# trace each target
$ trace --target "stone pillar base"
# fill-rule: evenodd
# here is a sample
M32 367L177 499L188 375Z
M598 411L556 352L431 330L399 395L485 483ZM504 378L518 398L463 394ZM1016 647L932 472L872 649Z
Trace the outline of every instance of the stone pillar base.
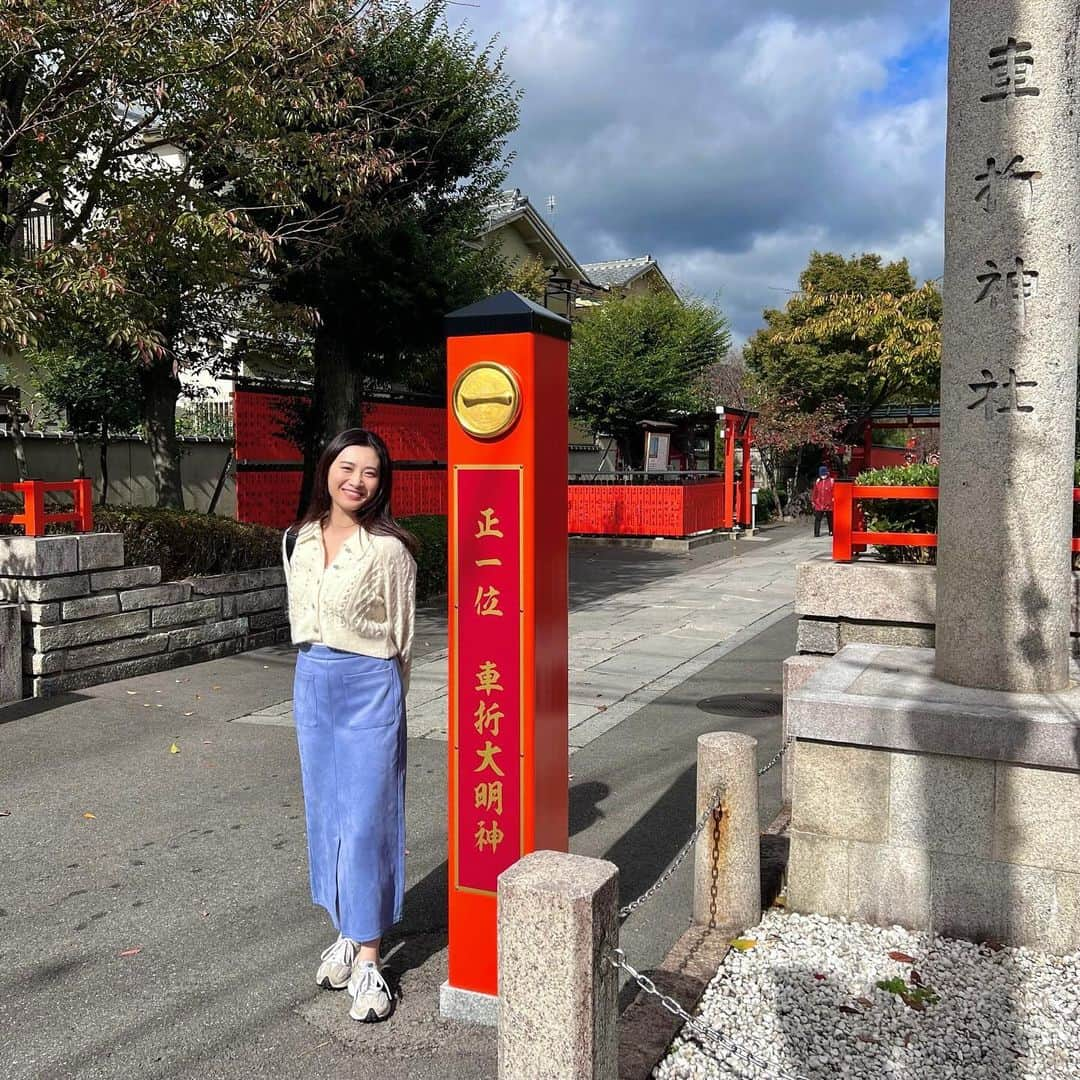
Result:
M445 1019L479 1024L496 1028L498 1021L498 997L455 987L447 981L440 985L440 1015Z
M822 666L784 702L790 732L796 736L787 899L792 910L849 918L877 925L900 925L973 940L995 939L1063 955L1080 948L1080 669L1074 668L1073 688L1056 694L1019 694L957 687L934 677L934 650L850 644Z

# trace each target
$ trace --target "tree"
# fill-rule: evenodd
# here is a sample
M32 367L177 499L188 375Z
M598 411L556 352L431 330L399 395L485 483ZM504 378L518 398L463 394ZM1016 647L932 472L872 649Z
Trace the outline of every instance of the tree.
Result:
M442 384L443 315L500 287L506 269L494 252L476 244L489 205L506 177L506 139L518 124L517 96L492 45L477 49L467 29L449 30L444 17L445 3L437 2L416 10L405 0L386 0L371 6L368 18L356 24L349 70L395 122L374 143L400 165L394 177L369 197L342 199L314 189L304 192L304 201L335 221L316 247L301 240L285 245L271 281L272 296L318 313L312 344L312 402L304 432L305 474L300 503L306 503L319 451L336 432L360 421L364 393L389 383L427 390Z
M753 336L745 348L747 367L776 392L796 398L803 409L812 412L826 401L843 400L852 419L861 418L877 406L901 396L935 396L940 347L936 344L941 307L940 295L931 283L917 289L905 259L883 265L879 255L866 254L848 259L836 254L814 252L800 279L801 292L792 296L784 310L767 310L763 315L768 325Z
M526 259L508 271L506 276L505 287L541 305L545 303L547 286L550 274L541 257L537 255Z
M74 436L79 476L86 476L80 439L97 438L100 444L101 503L106 504L109 486L108 450L112 434L132 432L138 426L141 414L140 384L137 359L130 347L102 346L93 327L69 326L63 336L53 332L38 346L28 349L26 353L38 391L52 407L63 412Z
M615 438L625 461L640 461L640 420L660 420L712 406L705 375L726 354L730 341L726 318L715 308L697 299L685 302L667 292L610 300L577 324L570 352L570 413Z
M286 238L316 235L328 225L299 198L302 191L348 200L395 176L399 167L384 131L399 124L345 64L354 50L356 24L368 7L339 0L245 0L225 6L209 0L13 0L0 11L0 347L24 347L60 309L97 328L101 343L132 346L139 357L145 425L153 457L160 505L182 505L174 413L184 366L203 362L236 313L269 297L256 271ZM26 225L45 214L48 245L26 243Z

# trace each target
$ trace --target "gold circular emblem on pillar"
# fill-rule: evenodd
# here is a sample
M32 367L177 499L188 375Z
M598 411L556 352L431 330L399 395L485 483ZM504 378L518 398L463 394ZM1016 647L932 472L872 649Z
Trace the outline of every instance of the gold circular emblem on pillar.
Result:
M457 421L465 431L477 438L490 439L502 435L514 424L520 412L521 404L520 386L514 373L508 367L492 362L478 362L467 367L457 379L452 396L452 408Z

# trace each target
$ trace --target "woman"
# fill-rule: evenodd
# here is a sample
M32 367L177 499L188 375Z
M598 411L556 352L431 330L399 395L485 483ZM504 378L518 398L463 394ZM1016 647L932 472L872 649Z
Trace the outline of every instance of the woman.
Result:
M352 428L334 437L318 460L311 503L304 517L285 536L285 562L292 641L300 647L295 673L294 704L306 814L312 897L328 912L340 936L322 954L316 978L323 988L348 988L353 998L350 1017L364 1022L385 1019L391 1011L391 995L378 965L381 936L401 916L404 888L404 784L406 737L404 700L408 684L415 606L415 540L391 516L392 466L386 446L376 434Z
M833 518L834 482L826 465L820 465L818 472L818 477L813 486L811 499L814 516L814 536L819 538L822 518L826 518L829 536L833 535Z

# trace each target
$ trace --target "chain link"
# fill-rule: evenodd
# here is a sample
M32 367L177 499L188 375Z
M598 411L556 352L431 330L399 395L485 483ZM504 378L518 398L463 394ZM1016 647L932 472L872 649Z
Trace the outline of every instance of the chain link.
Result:
M768 1075L776 1080L809 1080L804 1075L787 1073L764 1059L746 1050L727 1036L711 1027L703 1021L690 1015L678 1002L658 989L652 979L638 972L627 960L623 950L615 947L608 959L612 966L627 973L644 992L656 998L665 1010L682 1020L684 1025L697 1035L704 1048L711 1051L715 1057L718 1048L766 1071Z
M623 920L654 896L676 871L689 854L711 817L719 811L723 796L723 791L717 791L708 807L700 817L690 837L655 883L640 896L619 910L619 919Z
M764 766L757 771L758 778L762 776L766 773L778 763L794 741L794 737L789 737L781 746L772 759Z
M654 896L678 869L693 848L711 818L719 811L723 793L717 791L711 803L698 820L690 837L655 883L636 899L621 908L619 912L619 920L624 920L631 914ZM779 762L794 740L789 738L768 763L756 772L759 777L765 774Z

